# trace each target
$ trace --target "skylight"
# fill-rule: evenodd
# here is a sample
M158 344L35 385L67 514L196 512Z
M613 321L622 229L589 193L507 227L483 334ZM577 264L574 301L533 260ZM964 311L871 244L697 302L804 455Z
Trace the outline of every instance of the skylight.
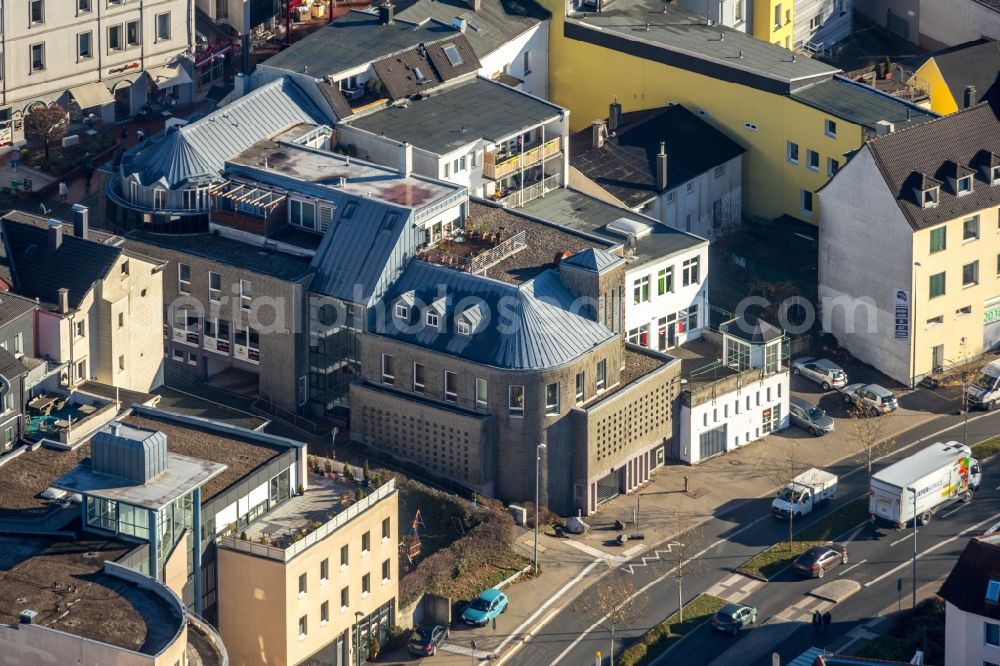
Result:
M1000 603L1000 580L994 579L990 579L986 591L986 600L996 603Z
M454 44L448 44L443 47L443 51L453 68L463 64L463 59L457 48Z
M653 230L651 225L639 221L626 218L619 218L607 224L607 230L625 236L633 235L637 238L642 238L649 235Z

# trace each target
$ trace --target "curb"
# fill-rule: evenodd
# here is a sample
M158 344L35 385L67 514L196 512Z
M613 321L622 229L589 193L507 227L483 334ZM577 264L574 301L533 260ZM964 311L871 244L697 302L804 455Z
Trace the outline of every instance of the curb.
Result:
M762 582L767 583L771 580L766 577L749 572L741 570L740 568L734 568L730 570L734 573ZM752 556L756 558L756 555Z
M665 650L654 657L652 661L648 662L647 666L661 666L665 664L664 660L669 653L676 648L703 626L710 623L711 619L706 619L705 621L695 626L683 636L676 641Z

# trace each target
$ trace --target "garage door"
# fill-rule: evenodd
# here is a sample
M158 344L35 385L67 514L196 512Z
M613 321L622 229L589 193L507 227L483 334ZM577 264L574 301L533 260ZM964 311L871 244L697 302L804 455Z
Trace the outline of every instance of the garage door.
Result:
M699 444L699 450L698 461L703 460L709 457L725 452L726 440L726 426L724 425L701 434Z
M985 351L991 350L1000 346L1000 301L993 300L984 303L984 320L983 347Z
M622 474L625 468L621 468L601 478L597 482L597 503L600 504L608 501L616 497L620 494L622 485Z

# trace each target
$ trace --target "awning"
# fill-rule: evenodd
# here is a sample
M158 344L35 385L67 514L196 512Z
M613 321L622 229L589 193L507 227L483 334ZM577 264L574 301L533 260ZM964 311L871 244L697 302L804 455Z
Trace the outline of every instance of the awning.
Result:
M146 73L157 87L163 88L191 83L192 79L190 77L180 64L146 69Z
M81 109L85 109L95 107L114 102L114 97L103 83L95 82L86 84L70 89L69 92Z

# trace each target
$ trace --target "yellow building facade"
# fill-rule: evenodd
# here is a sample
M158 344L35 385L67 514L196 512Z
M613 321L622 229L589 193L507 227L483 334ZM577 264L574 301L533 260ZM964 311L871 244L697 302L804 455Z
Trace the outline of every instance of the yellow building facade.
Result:
M792 0L761 0L753 2L753 37L757 39L789 49L791 46L794 22L794 9Z
M935 60L930 58L914 72L913 78L924 83L927 87L930 100L931 110L940 115L946 115L956 112L959 108L958 103L954 98Z

